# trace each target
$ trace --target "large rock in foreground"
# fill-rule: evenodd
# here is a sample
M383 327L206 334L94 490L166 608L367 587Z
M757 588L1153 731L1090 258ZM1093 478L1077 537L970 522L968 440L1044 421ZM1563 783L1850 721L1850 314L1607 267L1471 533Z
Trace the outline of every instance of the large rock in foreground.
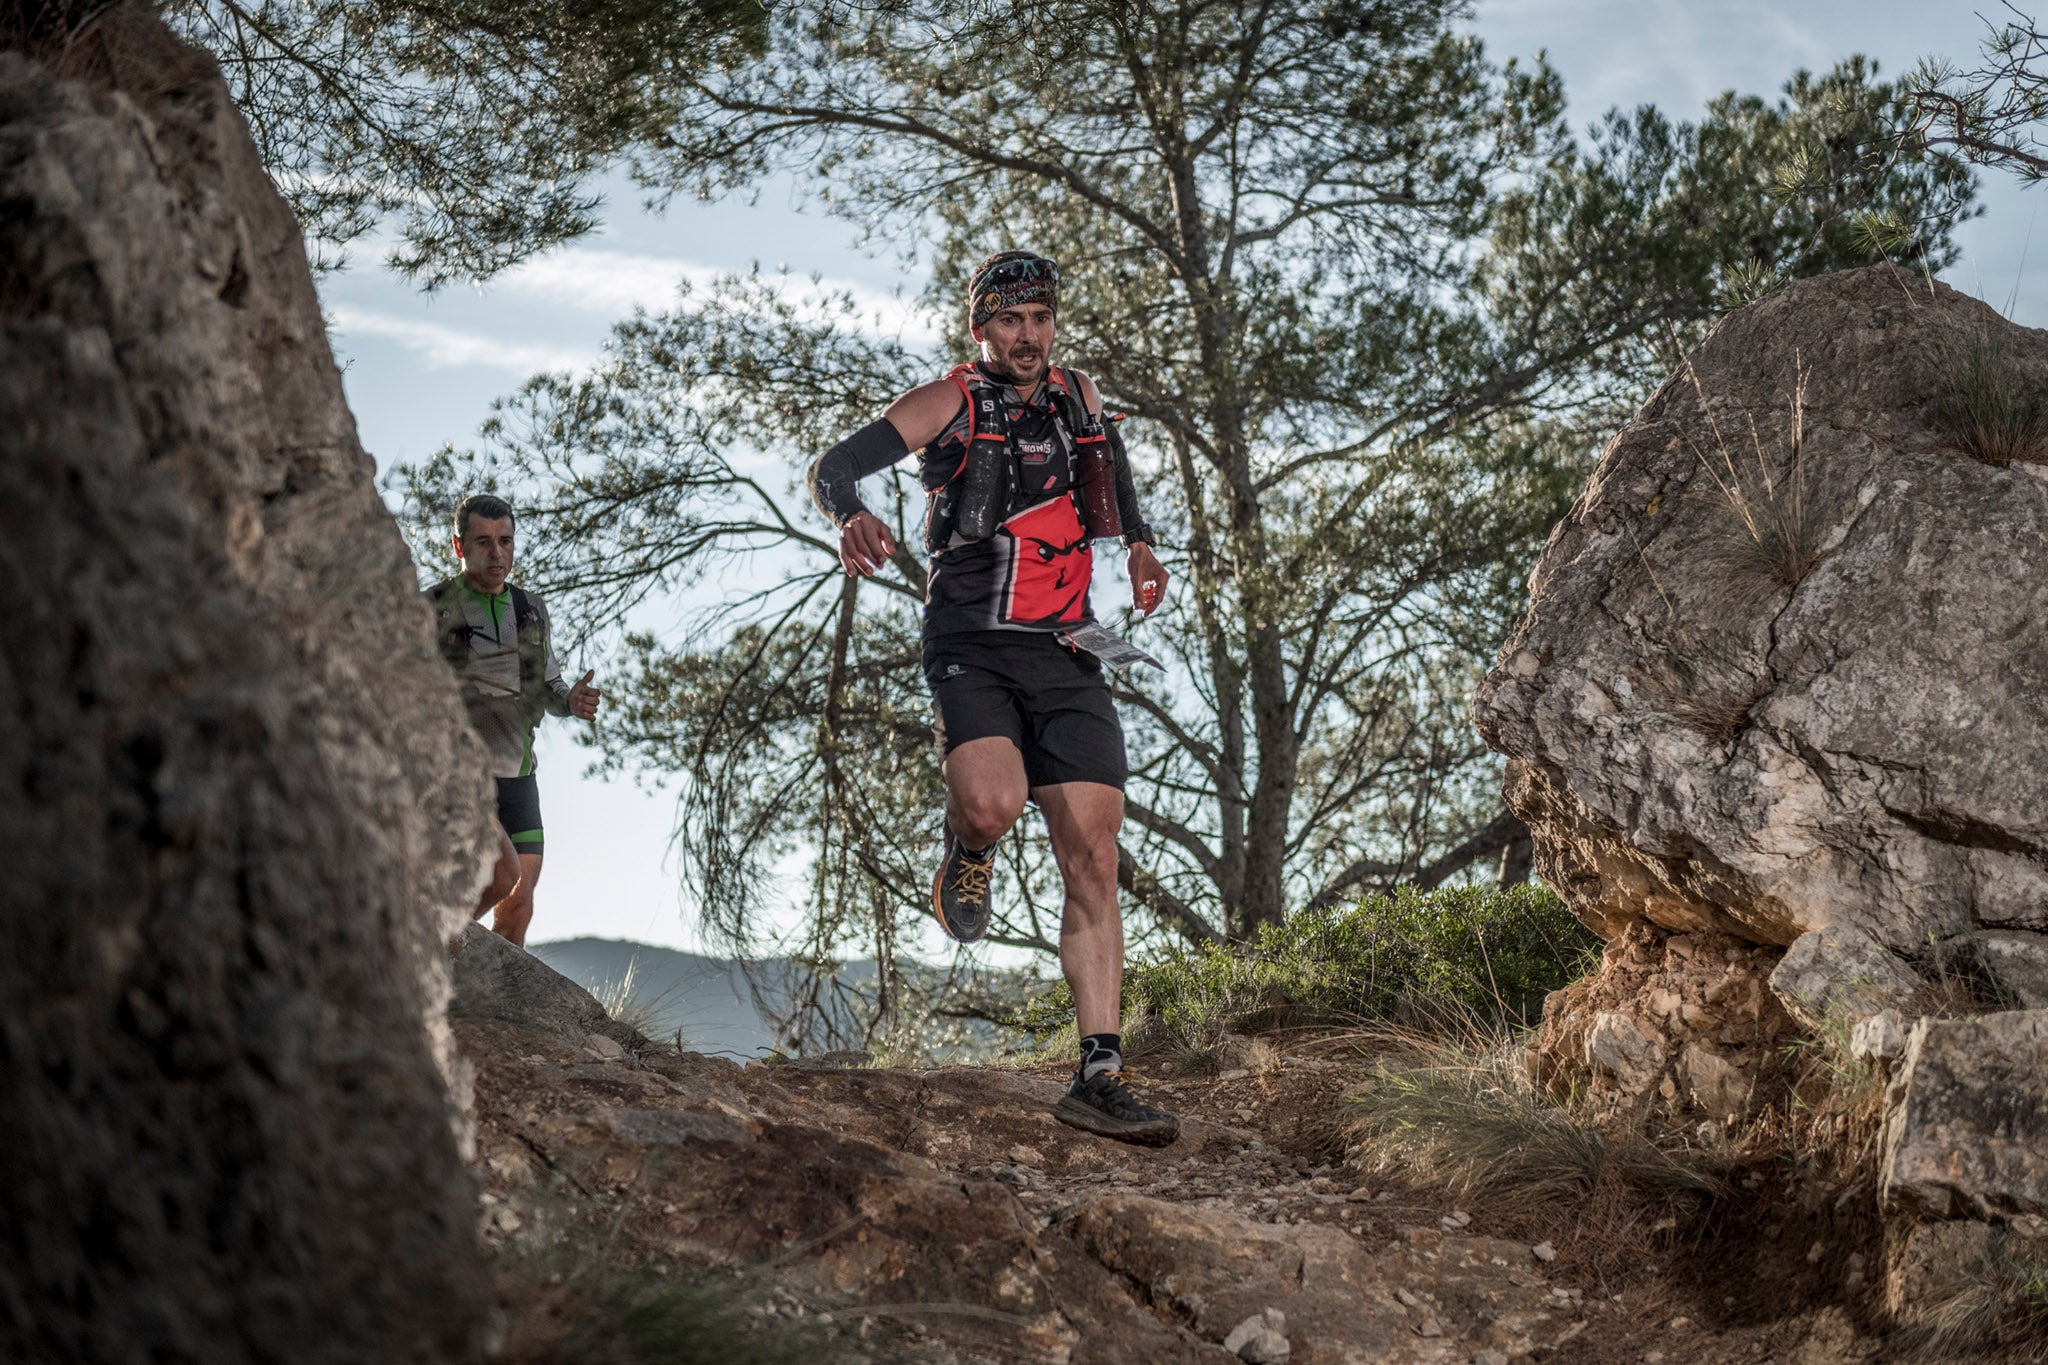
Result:
M1957 447L1941 417L1971 356L2000 358L2028 394L2048 380L2048 334L2008 325L1986 306L1909 273L1881 267L1805 281L1730 316L1613 442L1568 519L1555 530L1532 579L1530 606L1479 693L1475 716L1488 741L1508 756L1508 802L1532 827L1540 872L1588 924L1611 938L1633 921L1784 946L1815 929L1855 930L1891 954L1966 951L1993 930L1999 952L1978 954L1992 971L2015 972L2048 957L2048 554L2048 467L1987 464ZM1867 994L1869 971L1840 985ZM1825 1012L1825 997L1787 1003Z
M418 1362L480 1359L491 1314L469 1173L446 1080L444 941L476 890L486 825L481 759L431 635L402 539L378 498L329 353L298 233L210 62L175 42L148 8L117 4L72 43L57 5L0 16L0 43L28 42L10 23L47 22L35 48L0 52L0 658L9 713L0 730L0 835L8 861L0 931L0 1359L11 1361Z

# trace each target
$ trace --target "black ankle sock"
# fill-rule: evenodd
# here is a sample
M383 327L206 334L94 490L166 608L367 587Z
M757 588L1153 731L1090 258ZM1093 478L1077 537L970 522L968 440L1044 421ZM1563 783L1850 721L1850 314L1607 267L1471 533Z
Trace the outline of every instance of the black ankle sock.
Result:
M1120 1071L1122 1067L1120 1033L1110 1032L1083 1036L1079 1041L1080 1057L1080 1079L1085 1080L1103 1071Z

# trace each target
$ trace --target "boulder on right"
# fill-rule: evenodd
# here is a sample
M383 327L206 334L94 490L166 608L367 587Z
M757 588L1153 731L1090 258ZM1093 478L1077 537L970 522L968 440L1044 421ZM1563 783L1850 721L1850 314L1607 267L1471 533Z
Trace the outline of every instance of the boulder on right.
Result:
M1881 265L1797 282L1725 318L1613 441L1532 574L1530 604L1475 698L1475 718L1486 740L1508 757L1506 798L1531 828L1539 872L1589 925L1609 938L1639 919L1676 933L1716 932L1781 947L1816 929L1854 929L1893 953L1919 956L1991 933L2040 938L2048 919L2048 464L1980 458L1960 439L1972 384L2039 408L2048 392L2048 333L2011 324L1986 305L1912 272Z
M1724 319L1610 444L1569 516L1555 529L1531 577L1530 603L1474 700L1479 730L1506 758L1505 799L1531 829L1539 873L1596 933L1617 942L1634 927L1684 939L1708 935L1787 952L1769 973L1772 992L1807 1032L1848 1028L1886 1008L1909 1020L1963 990L2010 1007L2048 1003L2048 331L2014 326L1984 304L1910 271L1880 266L1796 282ZM1624 1064L1623 1032L1561 999L1546 1011L1544 1048L1561 1062L1592 1038ZM1996 451L1968 436L1990 396L2032 435ZM1685 1079L1647 1062L1633 1068L1663 1085ZM1686 1029L1666 1030L1664 1053L1679 1057Z

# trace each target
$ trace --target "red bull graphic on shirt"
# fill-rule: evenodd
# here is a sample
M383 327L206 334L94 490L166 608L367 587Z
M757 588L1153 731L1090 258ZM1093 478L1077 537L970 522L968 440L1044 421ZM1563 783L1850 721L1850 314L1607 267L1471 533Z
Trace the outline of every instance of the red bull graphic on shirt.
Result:
M1093 569L1089 542L1071 498L1062 495L1015 513L1000 525L996 538L1004 557L998 619L1000 625L1042 629L1077 624L1088 618L1088 590Z

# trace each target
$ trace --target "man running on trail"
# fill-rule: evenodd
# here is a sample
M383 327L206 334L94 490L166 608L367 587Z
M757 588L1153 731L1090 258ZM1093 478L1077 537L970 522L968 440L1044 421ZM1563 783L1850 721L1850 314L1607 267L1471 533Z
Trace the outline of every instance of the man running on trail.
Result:
M463 572L425 590L436 614L437 636L443 655L457 672L468 716L486 745L497 789L500 852L474 917L493 911L493 931L522 947L534 910L534 891L543 865L544 837L533 757L533 734L543 713L594 721L601 695L588 671L573 687L565 683L551 647L548 615L539 597L507 582L514 558L514 515L510 504L489 494L466 497L456 510L453 548Z
M1162 1146L1178 1137L1178 1119L1137 1099L1123 1081L1119 1015L1124 943L1117 897L1118 837L1128 770L1122 730L1100 662L1068 638L1094 622L1088 596L1093 537L1122 534L1136 609L1148 615L1163 601L1167 580L1139 511L1128 459L1088 377L1050 365L1060 274L1051 259L1011 250L988 257L971 274L968 316L981 359L904 395L811 466L809 487L818 506L841 531L839 554L847 574L871 575L897 551L892 533L858 500L856 482L916 451L927 496L926 543L930 564L923 632L923 666L934 700L948 794L943 854L933 887L933 912L950 938L972 944L989 931L995 850L1030 798L1045 817L1065 893L1060 942L1061 967L1076 1002L1081 1062L1054 1115L1074 1127L1126 1141Z

